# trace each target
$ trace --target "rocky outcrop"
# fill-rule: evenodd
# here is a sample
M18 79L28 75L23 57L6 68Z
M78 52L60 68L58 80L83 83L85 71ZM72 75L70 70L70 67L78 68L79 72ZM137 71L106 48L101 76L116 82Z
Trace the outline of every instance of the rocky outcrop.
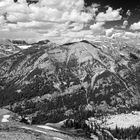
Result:
M0 60L0 92L1 96L0 101L0 106L11 104L11 110L12 110L21 114L26 114L34 116L34 123L55 122L65 119L69 116L78 116L79 114L83 114L83 116L87 116L94 115L94 111L99 114L107 113L123 112L139 106L139 91L138 87L139 81L135 75L139 76L139 71L140 66L139 59L139 50L135 48L120 42L120 44L115 40L107 40L105 41L101 40L97 43L84 40L79 42L65 44L59 46L48 41L44 43L38 43L32 47L31 47L16 54Z

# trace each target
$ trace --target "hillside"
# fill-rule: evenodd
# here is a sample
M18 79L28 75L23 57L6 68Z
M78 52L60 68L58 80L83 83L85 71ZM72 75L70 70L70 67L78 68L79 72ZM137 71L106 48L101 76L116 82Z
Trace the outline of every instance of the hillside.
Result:
M43 44L35 44L31 47L8 57L0 59L0 106L5 106L10 105L9 108L13 111L22 114L28 115L33 117L33 122L36 123L57 122L69 117L77 117L82 113L82 117L94 116L95 114L99 115L108 113L112 114L124 112L128 112L134 109L139 109L139 96L140 98L139 89L139 72L140 66L139 59L140 55L138 49L133 47L128 44L121 42L120 41L118 46L118 40L101 40L97 42L91 42L84 40L79 42L69 43L62 45L57 45L50 42Z

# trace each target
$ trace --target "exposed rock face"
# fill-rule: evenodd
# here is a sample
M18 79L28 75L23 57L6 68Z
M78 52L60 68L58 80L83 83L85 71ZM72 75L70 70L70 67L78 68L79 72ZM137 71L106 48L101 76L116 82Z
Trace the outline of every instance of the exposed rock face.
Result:
M0 58L3 57L9 56L20 51L20 48L19 48L15 45L9 40L1 39L0 42Z
M16 45L28 45L28 43L26 41L22 40L12 40L12 43Z
M139 91L138 86L140 82L135 76L140 77L139 71L140 67L139 56L139 50L135 48L127 46L124 44L118 45L116 40L111 40L96 42L89 42L84 40L76 43L70 43L59 46L48 42L42 45L37 44L30 48L22 51L16 54L0 60L0 106L4 106L12 103L11 109L21 114L31 114L36 117L38 121L37 123L51 121L53 122L61 120L69 116L73 116L75 114L82 108L86 111L91 110L89 111L95 110L113 113L119 111L121 112L131 108L139 104Z

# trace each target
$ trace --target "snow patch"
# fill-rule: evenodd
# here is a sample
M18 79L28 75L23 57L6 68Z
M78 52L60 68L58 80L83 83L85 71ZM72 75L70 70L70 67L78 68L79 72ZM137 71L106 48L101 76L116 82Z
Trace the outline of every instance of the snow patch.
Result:
M49 130L56 131L60 131L49 126L43 125L39 125L36 127L43 128Z
M20 93L23 91L20 89L15 92Z
M10 117L10 115L4 115L1 121L2 122L9 122L9 120L8 120Z
M128 128L132 126L139 127L140 127L140 112L131 112L133 113L125 114L121 114L109 116L106 120L105 127L113 129L117 128L116 127L116 126L120 128Z
M53 140L65 140L57 137L53 137Z
M19 45L18 47L22 49L26 49L30 47L32 46L30 45L21 45L23 46Z

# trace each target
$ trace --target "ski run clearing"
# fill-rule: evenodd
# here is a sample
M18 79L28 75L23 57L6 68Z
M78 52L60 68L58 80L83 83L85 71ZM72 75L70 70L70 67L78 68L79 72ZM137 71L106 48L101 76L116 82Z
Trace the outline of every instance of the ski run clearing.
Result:
M60 131L49 126L43 125L38 125L37 127L49 130L58 132Z
M43 131L37 129L24 126L22 127L20 127L28 130L32 130L43 134L47 134L47 132ZM59 132L59 130L51 128L52 127L46 126L40 125L42 126L37 126L37 127L46 129L47 130L58 132ZM65 140L57 137L52 137L52 140Z
M140 112L134 111L136 112L132 111L134 112L127 114L121 114L109 116L106 118L106 122L102 125L108 128L115 129L116 127L116 126L120 128L128 128L132 126L139 127L140 127Z

